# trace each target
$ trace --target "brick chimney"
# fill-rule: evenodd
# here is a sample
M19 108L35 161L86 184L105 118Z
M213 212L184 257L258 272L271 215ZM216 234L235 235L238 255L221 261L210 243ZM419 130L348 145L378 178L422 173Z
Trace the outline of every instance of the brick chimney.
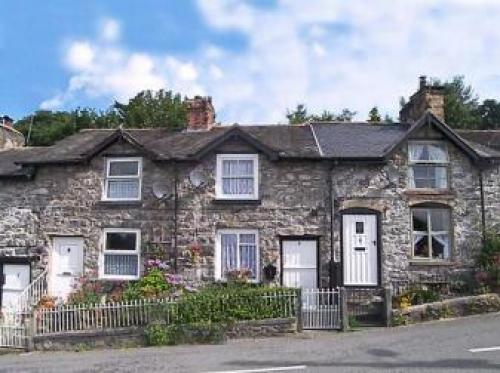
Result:
M14 120L8 116L6 115L0 117L0 124L5 125L3 126L13 127Z
M445 117L444 104L444 87L442 86L429 85L427 82L426 76L421 76L419 79L419 90L411 96L409 100L402 108L399 114L401 122L412 122L416 121L428 111L435 115L440 120L444 122Z
M212 98L209 96L204 97L198 96L193 97L195 98L185 100L185 104L187 108L187 131L206 131L211 129L215 124L215 112L214 108L212 104Z

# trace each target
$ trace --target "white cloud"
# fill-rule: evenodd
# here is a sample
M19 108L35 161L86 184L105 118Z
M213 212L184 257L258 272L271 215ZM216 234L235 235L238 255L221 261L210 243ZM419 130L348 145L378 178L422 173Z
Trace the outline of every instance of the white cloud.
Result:
M84 95L125 99L141 89L164 87L187 94L209 94L213 96L219 119L225 122L253 122L284 121L285 110L305 101L312 112L326 109L338 111L345 107L358 111L360 119L365 119L371 106L376 105L384 112L397 113L399 96L411 94L416 88L418 75L424 74L445 78L463 73L480 94L500 97L500 80L496 66L500 66L500 49L494 47L500 43L500 29L497 25L500 14L500 2L496 0L424 0L412 2L401 0L362 1L322 0L310 1L280 0L275 7L265 8L234 0L199 0L198 5L206 24L220 32L238 32L246 38L246 49L235 52L210 42L186 55L175 55L168 52L149 54L129 50L119 42L119 22L113 37L99 37L92 41L73 41L66 54L66 63L72 74L66 92L53 98L53 103L63 105ZM106 34L101 27L100 35Z
M120 27L120 23L116 20L111 18L107 18L102 21L101 30L101 38L105 41L112 42L118 40L120 36L121 31Z

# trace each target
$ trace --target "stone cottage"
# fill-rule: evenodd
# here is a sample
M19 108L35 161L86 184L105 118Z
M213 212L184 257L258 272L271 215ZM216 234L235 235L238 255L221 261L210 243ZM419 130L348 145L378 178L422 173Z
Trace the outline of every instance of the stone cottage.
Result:
M498 224L500 219L500 134L452 130L444 121L443 90L421 80L419 89L401 111L400 123L305 123L301 125L281 125L223 126L215 123L215 112L209 98L197 97L188 101L189 110L187 131L175 132L159 129L84 130L49 147L36 148L24 147L0 150L0 270L3 275L1 299L5 306L43 270L48 272L49 293L56 296L66 297L80 274L108 280L133 280L140 277L145 259L159 257L168 261L177 273L194 273L201 279L224 280L229 270L248 269L251 280L311 288L341 285L357 287L379 287L417 275L467 270L486 230ZM192 246L202 250L198 261L187 260Z

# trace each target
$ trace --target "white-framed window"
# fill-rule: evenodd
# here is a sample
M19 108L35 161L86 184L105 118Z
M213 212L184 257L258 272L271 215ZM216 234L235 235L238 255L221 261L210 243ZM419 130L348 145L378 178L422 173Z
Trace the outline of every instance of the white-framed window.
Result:
M100 265L99 272L100 278L106 279L129 280L138 279L140 275L140 256L141 234L140 229L131 229L112 228L103 230L103 248L100 260Z
M216 184L216 197L219 199L258 199L258 176L259 172L258 163L258 154L217 154Z
M449 161L447 148L445 142L433 141L415 141L409 143L408 151L409 157L409 185L411 189L448 189L448 169Z
M217 231L215 262L215 278L219 280L225 280L227 272L235 270L242 270L246 269L250 271L249 281L257 282L259 279L259 255L258 234L258 230L228 229Z
M126 157L121 158L106 158L106 174L103 197L103 200L110 201L120 201L141 200L141 194L142 162L142 158L138 157Z
M417 207L411 208L412 220L412 238L413 236L412 255L413 259L420 260L449 260L451 249L451 210L445 207L441 208L431 207L433 208Z

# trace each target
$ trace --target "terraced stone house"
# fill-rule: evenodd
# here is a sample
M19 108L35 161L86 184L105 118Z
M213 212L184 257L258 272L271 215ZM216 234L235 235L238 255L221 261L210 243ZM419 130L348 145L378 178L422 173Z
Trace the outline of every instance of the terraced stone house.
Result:
M379 287L420 274L446 273L469 269L485 230L500 223L500 132L453 131L444 121L443 90L429 86L422 79L419 89L401 111L400 123L305 123L301 125L217 125L211 100L199 97L190 101L187 131L175 132L159 129L84 130L49 147L17 147L0 151L0 253L1 303L5 306L42 272L47 271L50 295L65 297L71 290L75 279L83 274L95 278L122 281L140 278L145 260L158 256L168 260L178 273L194 273L201 280L224 280L229 270L249 268L251 280L311 288L341 285L356 287ZM194 246L201 248L200 260L195 263L186 259L186 252Z

